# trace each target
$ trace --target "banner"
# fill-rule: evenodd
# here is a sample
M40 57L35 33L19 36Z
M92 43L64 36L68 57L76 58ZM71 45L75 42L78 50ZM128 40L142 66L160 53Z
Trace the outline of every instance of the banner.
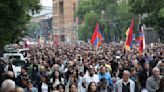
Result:
M59 46L60 40L60 36L58 35L54 35L54 46Z

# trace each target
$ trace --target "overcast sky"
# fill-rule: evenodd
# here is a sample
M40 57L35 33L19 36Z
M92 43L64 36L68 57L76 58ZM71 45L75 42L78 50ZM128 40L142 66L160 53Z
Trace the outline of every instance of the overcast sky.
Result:
M41 0L42 7L43 6L51 6L52 8L52 0Z

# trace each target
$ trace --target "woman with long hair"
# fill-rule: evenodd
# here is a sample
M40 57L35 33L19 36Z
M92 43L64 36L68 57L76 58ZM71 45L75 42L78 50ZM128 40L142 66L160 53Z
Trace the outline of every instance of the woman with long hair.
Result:
M90 82L89 86L88 84L88 88L87 92L97 92L96 89L97 91L97 87L95 82Z
M54 71L54 75L52 79L51 80L52 84L53 82L53 88L57 87L57 85L62 84L64 85L65 84L64 81L64 77L63 79L59 71Z
M41 81L38 85L38 92L50 92L51 85L49 84L48 80L49 80L48 76L49 75L43 74L39 77L41 77Z

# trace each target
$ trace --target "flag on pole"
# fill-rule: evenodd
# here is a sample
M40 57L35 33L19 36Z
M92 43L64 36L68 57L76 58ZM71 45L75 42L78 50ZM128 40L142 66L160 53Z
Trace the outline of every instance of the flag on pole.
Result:
M139 37L135 39L135 42L138 44L140 44L140 37Z
M134 19L132 19L131 23L130 28L127 29L126 34L125 48L126 50L130 50L131 46L132 47L133 33L134 23Z
M139 48L138 51L139 49L139 54L142 55L143 51L145 48L145 38L144 33L143 26L140 26L139 30L140 34L139 32L139 39L138 37L139 41Z
M92 45L96 46L100 46L102 42L102 36L100 32L99 33L100 28L99 27L99 23L96 23L96 28L95 26L94 32L90 41Z

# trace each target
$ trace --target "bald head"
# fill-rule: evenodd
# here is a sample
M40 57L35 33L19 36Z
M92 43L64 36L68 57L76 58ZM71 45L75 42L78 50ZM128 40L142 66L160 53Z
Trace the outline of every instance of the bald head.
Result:
M1 86L1 91L4 92L13 92L15 90L15 86L16 86L14 81L9 79L8 79L4 81Z
M14 73L12 71L8 71L7 73L6 71L6 75L11 78L15 77L14 76Z

